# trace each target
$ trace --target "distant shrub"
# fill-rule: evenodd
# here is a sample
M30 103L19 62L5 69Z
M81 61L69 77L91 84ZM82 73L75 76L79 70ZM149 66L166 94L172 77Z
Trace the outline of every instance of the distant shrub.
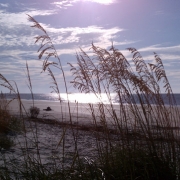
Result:
M7 136L4 134L0 134L0 148L1 150L4 149L6 150L12 147L14 144L13 140L8 136Z
M9 127L8 134L15 135L23 132L24 129L22 121L20 118L13 116L11 116L9 123L8 129Z
M31 117L32 118L37 118L38 114L39 116L40 109L36 107L32 106L31 106L29 110Z
M6 133L8 131L9 121L11 116L10 115L8 111L0 108L0 133Z
M21 133L23 129L22 121L18 118L14 116L9 116L11 115L7 113L9 112L2 111L0 108L0 134L14 134L14 135L18 133Z
M8 110L7 105L8 103L6 98L2 92L0 94L0 133L3 133L7 131L8 123L9 125L8 120L9 120L11 115L10 114Z
M22 128L22 123L19 118L15 117L16 116L11 115L10 110L9 112L8 102L3 94L1 92L0 97L0 149L8 149L12 147L14 143L13 140L10 135L15 135L20 132L22 131L23 127Z

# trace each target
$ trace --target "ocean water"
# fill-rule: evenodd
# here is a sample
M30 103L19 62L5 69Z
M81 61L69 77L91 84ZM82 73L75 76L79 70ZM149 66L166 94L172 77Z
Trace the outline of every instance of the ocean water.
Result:
M68 93L68 98L70 102L87 103L96 103L101 102L107 104L109 104L109 101L106 95L107 94L102 94L101 97L97 97L93 94L75 93L70 93L69 95ZM59 101L58 99L58 95L53 93L49 93L45 94L34 94L34 100L49 101ZM27 94L24 93L20 94L21 98L21 99L28 100L32 100L32 98L31 94ZM116 94L114 93L113 92L110 96L111 100L114 104L118 104L118 99ZM174 94L174 99L175 97L176 103L179 107L180 105L180 94ZM62 101L66 102L67 100L67 94L66 93L62 93L61 96ZM161 95L163 99L165 104L167 105L169 104L168 101L167 96L164 94ZM6 98L9 99L15 98L15 95L13 94L5 94ZM136 103L139 103L137 99L137 95L133 95L134 99L136 99Z
M97 103L99 102L108 103L108 99L106 95L107 94L102 94L99 98L95 96L96 95L89 93L91 94L79 93L70 93L69 95L68 93L68 98L70 102L87 103ZM59 101L58 96L57 94L53 93L49 93L45 94L34 94L34 100L51 101ZM32 100L32 96L31 94L27 94L24 93L20 94L21 99L28 100ZM67 101L67 94L65 93L61 93L60 98L61 96L61 100L65 102ZM11 99L15 98L15 95L13 94L5 94L5 95L7 99ZM116 103L115 99L116 95L117 94L113 93L111 94L112 102L115 103Z

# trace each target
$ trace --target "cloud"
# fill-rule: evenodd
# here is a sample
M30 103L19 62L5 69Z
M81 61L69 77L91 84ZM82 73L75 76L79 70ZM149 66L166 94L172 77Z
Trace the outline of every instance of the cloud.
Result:
M75 2L71 1L69 1L65 0L60 2L56 2L50 3L56 5L56 7L61 8L69 6L73 6L71 5Z
M77 46L82 45L88 45L92 43L93 42L100 43L104 45L112 41L116 36L119 32L123 31L124 30L117 27L115 27L107 29L101 27L95 26L87 26L89 27L79 28L81 27L68 28L64 28L60 30L61 34L57 34L56 37L55 43L58 44L68 44L75 43Z
M57 51L59 55L67 54L68 55L76 55L76 52L79 52L80 49L78 48L82 48L86 53L87 51L88 55L92 55L91 45L92 41L88 41L90 42L85 44L87 45L81 44L80 46L74 45L70 48L57 48ZM95 45L101 47L99 48L103 48L109 50L109 48L112 44L112 41L108 40L110 41L107 40L107 41L103 43L101 42L93 42ZM121 42L113 41L113 45L116 47L118 46L130 44L135 43L134 41L127 41ZM130 55L131 54L127 51L123 50L118 50L120 51L126 56Z
M95 3L103 4L103 5L109 5L109 4L112 4L116 2L116 0L86 0L87 1L95 2ZM85 1L85 0L84 0Z
M169 52L180 52L180 45L172 46L165 46L167 47L160 45L162 44L157 44L155 45L154 45L138 49L139 51L143 52L147 51L156 52L160 52L164 51Z
M161 53L157 55L162 59L162 61L165 63L171 63L175 62L180 61L180 55L174 54ZM144 60L149 62L150 60L151 62L154 61L155 62L154 54L152 53L149 55L143 55L143 58Z
M54 2L50 4L52 4L59 8L65 8L69 6L73 6L73 3L77 2L79 0L63 0L60 2Z
M42 10L32 9L28 9L28 10L21 12L15 13L9 12L3 11L5 10L0 10L0 24L8 28L15 29L20 25L28 25L28 26L32 24L26 19L28 18L27 14L30 14L32 16L45 16L53 14L56 14L56 10Z
M168 60L180 61L180 55L174 54L159 54L159 55L162 59L163 60ZM169 61L171 62L173 61Z
M44 16L53 14L57 14L55 10L38 10L30 9L23 12L16 13L6 12L2 10L0 10L0 15L2 18L0 19L0 23L4 25L0 27L0 45L3 47L12 47L10 48L19 47L27 47L32 46L34 45L34 41L33 37L37 36L37 33L41 32L34 28L29 27L33 24L27 20L27 15L25 14L29 14L32 16ZM95 42L103 43L104 45L112 41L116 37L117 33L124 31L125 30L117 27L113 27L108 29L101 27L96 26L78 27L55 28L49 25L41 23L41 24L46 30L49 34L51 38L52 37L54 44L62 44L60 45L66 44L70 44L70 46L74 43L79 46L80 45L84 43L90 44L92 41ZM61 1L63 2L58 2L63 4L65 2Z
M117 0L63 0L59 2L54 2L50 4L52 4L59 8L66 8L68 6L73 6L74 3L81 2L81 3L85 2L89 2L96 3L104 5L109 5L115 3L117 3Z
M175 71L171 72L173 71L168 71L168 78L170 76L174 79L179 80L180 76L180 72L179 71Z
M1 23L0 30L0 46L3 47L15 47L17 48L19 46L29 46L34 45L34 40L33 38L37 32L38 31L29 27L33 24L32 23L28 21L28 17L27 14L29 14L32 16L36 16L40 15L41 16L45 16L53 14L57 13L56 12L55 10L40 10L30 9L25 11L16 13L9 12L3 11L5 10L0 10L0 25ZM34 30L34 34L33 32Z
M9 4L0 3L0 7L1 6L6 8L9 7Z

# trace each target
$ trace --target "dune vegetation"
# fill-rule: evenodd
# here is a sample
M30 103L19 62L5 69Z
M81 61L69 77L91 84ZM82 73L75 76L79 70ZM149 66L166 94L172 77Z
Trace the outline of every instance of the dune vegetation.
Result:
M57 144L57 149L61 147L61 155L55 159L52 156L53 167L42 162L43 151L39 151L38 138L38 134L34 127L38 127L38 116L39 110L35 106L31 107L30 114L27 109L23 114L24 107L20 98L20 94L17 86L9 81L0 73L0 85L5 87L15 94L19 103L20 115L16 118L22 125L21 131L24 133L25 143L22 147L23 156L21 157L22 161L17 168L17 157L8 162L8 157L1 155L3 160L0 165L0 179L81 179L85 180L89 179L118 180L159 180L180 179L180 141L179 137L180 133L179 127L180 117L180 113L169 82L161 59L158 54L154 53L155 64L147 64L144 60L139 52L134 48L128 48L129 52L132 53L132 61L134 65L128 61L122 53L112 45L109 50L98 47L92 43L91 47L92 55L90 56L82 49L76 54L77 64L68 63L73 76L72 85L82 93L94 93L99 99L102 93L106 94L109 101L108 105L102 102L97 104L89 104L89 109L91 113L92 128L82 127L78 130L73 121L73 114L68 100L68 119L64 123L63 113L62 109L58 110L62 113L62 119L58 120L65 126L61 126L59 140ZM68 93L67 78L64 71L61 60L51 38L43 27L32 17L28 15L29 20L33 23L32 27L39 29L42 34L36 37L35 43L39 43L38 56L39 60L43 60L43 66L42 71L47 71L52 80L54 92L58 94L60 106L65 102L61 102L61 95L57 81L52 69L57 68L62 75L65 89L68 97ZM95 138L94 157L82 156L79 150L78 131L87 131L91 130ZM8 101L1 98L0 113L0 134L4 133L9 126L14 116L7 109L8 105ZM35 122L32 130L36 149L36 153L33 157L28 151L29 146L27 138L25 124L27 120L30 124ZM66 151L67 136L66 133L70 130L72 133L73 141L71 145L75 151L69 155ZM118 101L118 112L114 107L110 94L112 92L116 92ZM33 94L30 75L27 62L26 64L27 74L30 90L33 100ZM10 141L7 149L13 147L13 140L7 139ZM96 113L95 108L99 109L97 115ZM81 114L76 114L77 118L81 116ZM169 105L165 106L165 100ZM166 96L161 96L163 92ZM67 155L68 157L68 166L67 163Z

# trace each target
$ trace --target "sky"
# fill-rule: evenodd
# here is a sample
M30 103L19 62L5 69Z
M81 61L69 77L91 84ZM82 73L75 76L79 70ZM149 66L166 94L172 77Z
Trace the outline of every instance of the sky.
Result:
M156 52L162 59L166 72L174 93L180 93L180 11L180 1L178 0L96 0L17 0L0 0L0 73L11 82L16 82L19 89L20 93L29 93L26 66L26 61L28 64L34 93L48 93L52 92L52 81L47 72L42 72L42 60L38 60L38 52L39 44L35 44L35 37L43 33L39 30L31 27L33 22L29 22L27 14L31 16L41 24L50 36L60 57L67 80L68 88L69 92L77 92L70 83L72 76L68 62L76 65L76 53L81 48L87 52L91 53L90 47L92 42L96 45L108 50L113 43L116 49L122 52L128 60L132 60L132 54L126 50L130 47L136 48L141 54L146 63L150 63L154 62L154 57L153 53ZM59 85L60 92L66 92L63 83L62 74L58 69L53 71ZM4 92L10 92L6 89L0 86L0 90Z

